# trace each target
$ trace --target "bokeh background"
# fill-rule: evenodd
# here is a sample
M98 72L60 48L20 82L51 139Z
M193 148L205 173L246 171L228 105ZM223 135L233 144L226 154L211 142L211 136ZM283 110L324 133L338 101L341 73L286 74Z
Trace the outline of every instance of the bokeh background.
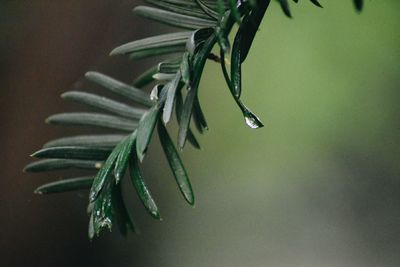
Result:
M87 191L46 196L33 195L33 190L42 183L65 177L65 173L23 174L22 167L31 161L29 155L51 138L77 133L76 130L45 125L44 120L49 114L82 109L79 105L63 102L58 96L69 88L97 90L83 79L83 73L89 70L99 70L128 82L147 66L151 66L151 60L134 64L123 58L108 58L108 53L112 48L125 42L171 29L153 24L132 15L131 9L141 1L89 0L52 1L48 0L2 0L0 4L0 72L1 165L0 172L0 251L2 266L309 266L400 266L400 260L400 38L399 1L366 1L365 11L360 15L355 12L350 1L322 1L324 9L314 8L307 0L291 7L295 19L286 19L276 3L271 4L243 70L244 84L243 100L264 122L266 127L255 131L247 128L225 85L217 65L209 62L203 77L200 95L210 128L209 132L199 138L204 150L199 152L189 147L183 152L196 194L196 208L190 208L182 199L155 138L144 166L146 177L165 219L161 222L152 220L145 212L128 183L124 192L141 233L124 239L116 232L103 234L90 243L87 237Z

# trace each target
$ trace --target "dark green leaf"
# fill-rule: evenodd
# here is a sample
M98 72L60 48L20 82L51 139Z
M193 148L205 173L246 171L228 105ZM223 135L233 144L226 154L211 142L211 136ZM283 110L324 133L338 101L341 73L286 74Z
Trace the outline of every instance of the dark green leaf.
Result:
M128 85L110 77L100 73L96 72L87 72L85 75L86 78L91 81L114 93L132 100L138 103L149 107L153 105L153 103L150 99L148 94L138 89Z
M124 144L125 140L119 143L114 149L109 156L101 168L98 172L94 180L89 196L90 202L94 202L96 199L100 191L101 191L106 180L110 175L113 169L116 160Z
M137 60L161 55L170 54L182 53L186 50L185 46L177 45L178 46L173 46L161 47L157 49L146 50L138 51L137 52L128 54L129 59L133 60Z
M130 135L123 144L115 163L114 174L116 181L117 185L125 173L127 168L129 159L131 155L133 149L133 145L136 139L136 131Z
M130 162L130 170L131 180L136 190L141 201L146 209L150 214L153 217L157 219L161 219L160 214L158 208L149 191L146 185L141 172L139 164L139 161L135 152L134 152Z
M172 33L154 36L143 39L138 40L122 45L112 50L111 55L131 54L137 52L145 50L157 51L159 49L167 47L174 47L179 46L184 47L187 41L191 34L191 32L175 32L177 33Z
M240 40L241 59L241 63L243 63L247 56L256 34L258 30L260 24L269 5L270 0L266 0L264 1L258 1L257 7L248 15L245 15L240 26L238 31L236 35L239 36Z
M45 148L60 146L78 146L93 147L112 148L116 146L122 139L126 137L126 135L114 135L108 134L110 135L86 135L67 137L57 139L50 141L44 145L44 149Z
M322 5L316 0L310 0L313 4L321 8L322 8Z
M188 94L187 94L185 102L183 106L182 113L179 126L178 139L178 145L182 150L184 146L186 141L190 123L191 118L193 111L193 105L195 97L197 93L197 89L195 88L189 88Z
M208 126L205 116L201 108L198 96L196 96L193 106L193 119L195 124L197 128L200 133L204 133L204 131L209 129Z
M222 16L220 19L219 25L216 28L216 33L218 38L218 42L220 46L225 52L225 53L229 53L230 49L230 43L228 37L230 30L233 27L234 21L228 12L225 13L221 14Z
M31 163L26 166L24 170L26 172L38 172L58 170L73 168L82 169L99 169L102 165L102 161L81 160L63 159L44 159L46 160L42 160Z
M108 181L101 192L99 196L94 203L92 214L93 216L93 224L94 232L98 235L103 228L108 228L111 232L114 215L113 205L112 190L113 185L111 181Z
M178 89L178 92L176 96L176 115L178 122L179 123L180 123L181 115L182 114L183 102L182 96L180 91ZM201 149L201 147L195 136L190 128L189 127L187 135L187 139L195 148L200 149Z
M138 126L137 133L136 151L140 161L142 161L145 155L146 151L151 139L160 111L160 105L156 104L147 112L145 114L140 121Z
M116 116L109 115L98 113L77 112L71 113L66 113L56 114L49 117L46 121L47 123L52 124L66 125L75 126L86 126L97 127L127 131L132 131L137 128L138 122L124 118Z
M226 2L225 0L216 0L217 8L217 10L219 14L219 18L223 17L226 11L227 11Z
M194 204L194 196L192 188L186 171L177 151L165 127L162 123L158 123L158 130L160 141L169 164L181 192L188 203L193 206Z
M174 79L166 85L167 94L166 99L163 110L163 121L166 125L168 123L171 117L176 93L179 83L181 79L181 74L179 70L176 74Z
M231 14L232 16L238 24L239 26L241 23L241 15L239 11L238 6L237 7L238 1L236 0L227 0L228 4L231 11Z
M112 113L133 119L140 119L141 117L146 111L145 109L135 108L132 107L117 101L112 100L108 98L89 93L74 91L70 91L62 94L62 98L75 101L86 105L108 111Z
M125 203L122 195L121 184L113 186L112 193L112 202L117 224L120 231L122 235L126 236L128 231L128 229L134 232L136 232L133 222L125 205Z
M200 9L199 9L192 7L188 7L174 3L170 3L169 1L155 0L146 0L146 2L150 3L159 7L165 10L172 11L172 12L180 14L209 20L210 18L209 16Z
M235 37L232 50L231 59L231 79L232 87L231 85L232 92L235 97L240 98L241 92L242 81L241 80L241 62L242 64L241 57L242 48L241 46L243 42L242 42L241 38L243 38L242 34L238 33Z
M357 10L358 11L362 11L363 7L363 0L354 0L354 4Z
M293 17L291 15L289 4L287 0L279 0L281 7L286 16L291 17L289 18Z
M38 151L32 154L32 157L40 158L71 159L94 160L104 160L108 157L112 150L105 148L100 148L72 146L64 146L62 147L55 147L45 148Z
M182 61L180 66L180 70L182 78L182 82L188 85L190 80L190 69L189 58L189 54L190 53L186 52L182 55Z
M204 68L204 66L208 56L217 40L216 34L212 34L214 35L210 36L200 51L196 55L194 62L193 72L197 74L193 78L191 81L186 99L183 107L180 125L178 135L178 145L181 149L184 147L186 140L192 114L193 110L193 106L197 93L201 74Z
M64 192L78 190L85 189L89 189L91 186L93 182L93 177L81 177L79 178L74 178L62 180L45 184L37 188L34 192L37 194L46 194Z
M216 21L184 15L156 8L141 6L139 6L134 9L135 13L143 17L157 21L161 23L181 28L188 29L196 29L208 27L212 27L216 25Z

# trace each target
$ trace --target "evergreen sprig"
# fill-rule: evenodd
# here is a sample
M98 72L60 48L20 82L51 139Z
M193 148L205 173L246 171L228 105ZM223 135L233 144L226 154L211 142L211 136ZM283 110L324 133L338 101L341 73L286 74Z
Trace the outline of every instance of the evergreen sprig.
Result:
M26 166L25 171L36 172L70 169L86 169L95 171L95 176L72 178L43 185L36 189L34 193L45 194L82 189L90 189L88 211L89 217L89 237L92 238L104 228L111 228L115 221L122 234L135 229L121 192L121 182L127 172L142 203L151 216L157 219L161 218L159 210L145 182L140 165L144 158L155 129L157 130L164 153L184 199L191 205L195 203L193 191L187 173L178 152L166 128L167 123L171 120L174 108L179 126L177 145L182 150L187 141L196 148L200 146L190 126L192 120L200 134L209 129L198 96L200 80L207 60L219 62L222 72L232 96L243 114L245 122L250 128L259 128L263 126L259 118L244 105L240 98L242 91L242 80L241 65L246 59L260 24L271 0L146 0L152 6L139 6L134 9L135 13L148 19L185 30L150 37L125 44L112 50L111 56L124 55L133 60L137 60L162 55L172 55L166 60L162 61L139 76L131 85L97 72L88 72L85 76L88 80L119 96L136 104L135 106L126 104L96 94L74 91L65 92L62 97L102 111L102 113L92 112L63 113L50 116L46 121L51 124L99 127L115 130L114 134L72 136L53 140L45 144L43 148L31 156L41 159ZM288 0L278 0L285 14L291 17ZM236 22L239 26L232 44L228 38ZM363 0L353 0L357 10L362 10ZM141 89L153 83L156 84L150 94ZM216 44L219 48L219 55L215 55L212 51ZM309 0L317 6L322 7L317 0ZM226 55L230 55L230 65L228 61Z

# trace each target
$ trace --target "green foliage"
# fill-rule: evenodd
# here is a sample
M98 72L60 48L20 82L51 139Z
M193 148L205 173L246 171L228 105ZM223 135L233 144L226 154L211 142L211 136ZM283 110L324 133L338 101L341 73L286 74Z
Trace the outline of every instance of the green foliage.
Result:
M64 137L46 143L42 149L36 152L31 156L42 159L26 166L25 171L32 172L50 171L74 168L93 170L98 172L91 177L71 178L43 185L36 189L35 193L44 194L90 188L88 212L90 217L89 224L89 237L92 238L104 228L111 228L115 220L122 234L126 234L128 229L135 230L121 194L121 182L127 171L142 203L151 216L157 219L161 218L159 210L146 184L139 165L144 159L155 129L157 130L164 153L181 192L186 201L191 205L195 203L194 194L187 173L177 150L165 126L171 120L174 108L179 126L177 145L182 150L188 140L195 148L201 148L190 126L192 119L199 133L205 132L208 127L198 96L199 86L206 60L219 62L228 87L234 100L243 114L245 123L252 128L264 127L260 119L247 108L240 99L242 91L242 78L241 65L246 59L260 24L271 0L226 0L148 0L154 7L140 6L133 9L136 14L161 23L186 30L156 36L134 41L120 46L111 51L111 56L123 55L135 60L161 55L170 55L169 59L163 61L138 76L132 86L97 72L88 72L85 76L88 80L121 97L134 102L137 106L130 105L95 94L73 91L65 92L62 97L114 115L102 113L64 113L51 116L47 119L48 123L66 125L100 127L114 130L115 134ZM285 14L291 18L290 6L287 0L278 0ZM228 37L235 23L239 25L232 47ZM156 84L150 95L141 89L152 83ZM357 10L362 10L363 0L353 0ZM212 53L213 48L219 45L219 56ZM318 1L310 0L314 5L322 7ZM226 67L230 53L230 72Z

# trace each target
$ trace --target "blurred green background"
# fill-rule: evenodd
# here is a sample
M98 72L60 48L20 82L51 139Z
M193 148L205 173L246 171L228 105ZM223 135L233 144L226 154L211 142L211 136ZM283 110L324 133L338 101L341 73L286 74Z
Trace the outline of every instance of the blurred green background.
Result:
M351 1L322 1L324 9L316 8L306 1L292 7L293 19L285 18L278 4L273 3L268 11L250 54L243 68L244 83L243 100L264 122L265 127L257 130L247 128L225 85L218 65L209 62L203 77L200 97L211 130L199 139L204 149L200 152L188 147L182 152L196 193L196 208L187 206L180 195L155 138L144 167L146 176L162 212L163 222L153 221L145 212L128 183L125 193L142 234L123 239L116 233L106 233L92 242L87 240L86 192L41 197L31 194L35 187L60 175L56 174L36 175L20 173L23 166L30 161L28 155L51 138L77 132L43 125L44 118L53 113L81 108L59 100L58 95L72 87L82 89L91 87L81 78L85 70L97 69L130 82L147 62L132 65L123 59L110 59L105 56L115 45L170 28L149 28L147 22L130 14L130 10L138 1L3 1L0 5L2 39L0 43L1 119L2 163L0 185L1 230L0 249L6 266L321 266L400 266L400 109L399 105L400 63L399 1L367 1L363 14L355 13Z

